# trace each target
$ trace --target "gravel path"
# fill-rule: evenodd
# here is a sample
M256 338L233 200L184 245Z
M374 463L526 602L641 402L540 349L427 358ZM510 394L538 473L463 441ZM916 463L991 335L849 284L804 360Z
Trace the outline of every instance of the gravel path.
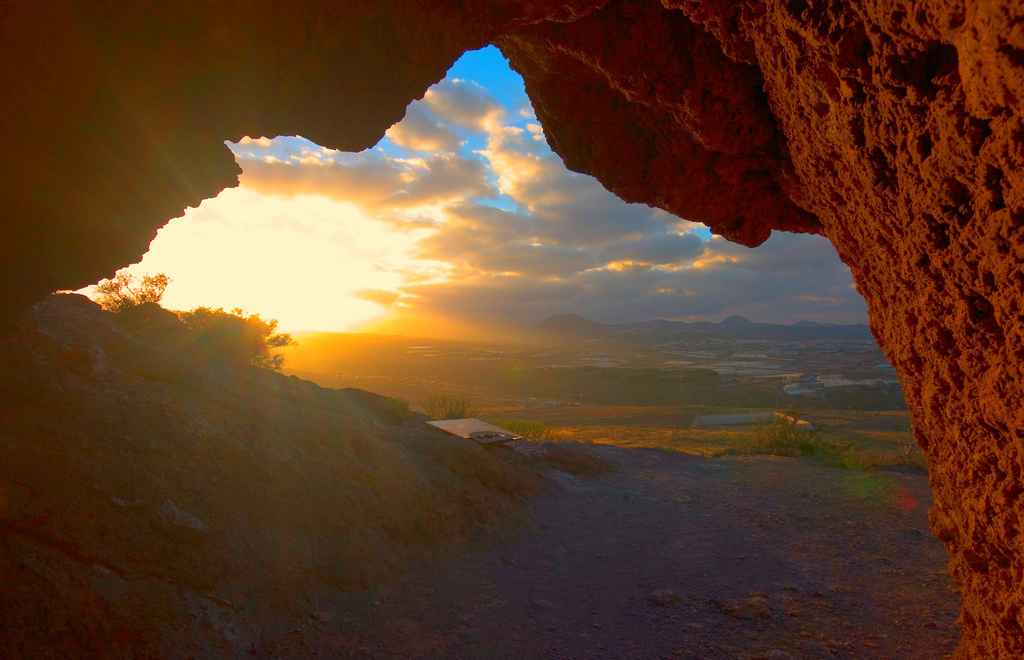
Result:
M513 542L449 560L426 563L381 590L318 604L308 627L267 643L266 657L475 658L751 658L933 659L947 656L956 645L959 600L945 570L946 550L928 533L926 512L930 499L926 476L827 469L809 460L758 456L708 459L677 453L596 446L589 449L619 464L619 472L585 482L564 473L551 473L553 487L531 504L532 528Z

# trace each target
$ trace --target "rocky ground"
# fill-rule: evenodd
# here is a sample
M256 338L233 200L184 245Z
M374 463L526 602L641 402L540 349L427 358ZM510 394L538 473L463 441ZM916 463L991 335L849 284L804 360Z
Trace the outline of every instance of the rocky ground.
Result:
M532 503L533 529L513 543L450 560L426 563L386 588L317 603L318 611L303 628L262 649L260 657L499 658L878 659L932 659L946 657L957 644L959 599L945 569L946 551L928 532L926 511L931 499L925 476L828 469L806 459L759 457L707 459L673 452L593 446L592 450L620 465L618 473L586 480L551 471L555 485Z

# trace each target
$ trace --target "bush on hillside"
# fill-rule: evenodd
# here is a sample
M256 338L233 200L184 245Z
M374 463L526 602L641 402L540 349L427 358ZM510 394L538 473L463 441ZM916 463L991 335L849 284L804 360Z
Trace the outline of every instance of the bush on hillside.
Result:
M474 417L480 413L481 408L475 404L471 395L460 392L460 394L442 394L428 397L422 401L421 405L426 414L434 420L457 419Z
M285 359L280 350L296 343L288 333L277 333L277 319L264 319L258 314L247 315L238 307L227 313L223 308L199 307L190 311L177 313L179 317L196 335L196 351L202 356L214 361L225 362L236 366L246 364L277 370L282 369Z
M400 398L393 398L387 397L382 405L382 414L385 420L396 425L404 424L410 417L410 405L407 400Z
M827 440L816 430L801 428L797 424L800 414L792 409L781 415L776 415L753 430L753 437L748 448L753 453L777 454L784 455L829 456L838 457L845 449Z

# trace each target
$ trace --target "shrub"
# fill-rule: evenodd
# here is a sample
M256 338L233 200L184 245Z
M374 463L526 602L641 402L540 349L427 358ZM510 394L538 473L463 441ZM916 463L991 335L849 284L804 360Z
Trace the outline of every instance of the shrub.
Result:
M798 413L793 410L781 415L775 415L754 429L753 438L748 447L751 452L787 455L839 455L843 449L825 439L818 431L797 426Z
M806 443L810 436L809 430L796 427L796 416L785 415L781 416L772 414L772 416L759 424L753 431L753 439L751 445L753 449L799 449L801 445Z
M399 398L386 398L383 404L382 411L382 415L384 419L394 424L399 425L403 424L408 420L410 413L410 405L407 400Z
M165 274L145 275L138 284L133 284L135 280L133 275L126 273L119 273L112 279L102 281L95 286L96 301L105 311L118 312L150 302L159 303L163 296L166 288L172 280Z
M427 397L421 404L422 408L433 420L454 419L474 417L480 413L481 408L474 403L471 394L459 393L461 394L443 394Z
M246 315L241 309L235 308L230 313L220 308L199 307L190 311L178 313L179 318L197 335L195 340L196 350L202 357L235 365L247 364L277 370L282 369L285 359L279 350L296 344L289 333L277 333L277 319L264 320L257 314Z
M515 434L520 435L527 439L543 441L550 439L555 429L537 421L524 419L503 419L492 422L494 426L501 428Z

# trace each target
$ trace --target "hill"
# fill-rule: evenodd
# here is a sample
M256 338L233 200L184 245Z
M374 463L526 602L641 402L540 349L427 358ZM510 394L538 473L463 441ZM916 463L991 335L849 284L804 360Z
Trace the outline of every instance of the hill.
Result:
M585 338L627 338L631 336L666 337L683 333L725 337L736 339L755 339L785 341L831 340L875 340L866 324L843 325L818 323L811 321L799 321L790 325L754 322L742 316L733 315L719 323L707 322L687 322L659 319L637 322L614 324L597 323L574 314L550 316L535 327L535 332L547 336Z
M551 315L536 326L540 332L582 338L598 338L607 336L613 331L614 326L591 321L575 314Z
M55 295L36 305L19 323L21 329L0 345L0 577L0 655L11 657L246 657L269 653L279 636L305 625L331 595L378 583L415 558L461 545L496 523L517 516L519 502L536 487L536 479L521 462L498 459L469 442L430 433L395 402L363 390L333 390L264 369L226 366L187 348L185 331L174 315L156 308L133 315L111 315L80 295Z

